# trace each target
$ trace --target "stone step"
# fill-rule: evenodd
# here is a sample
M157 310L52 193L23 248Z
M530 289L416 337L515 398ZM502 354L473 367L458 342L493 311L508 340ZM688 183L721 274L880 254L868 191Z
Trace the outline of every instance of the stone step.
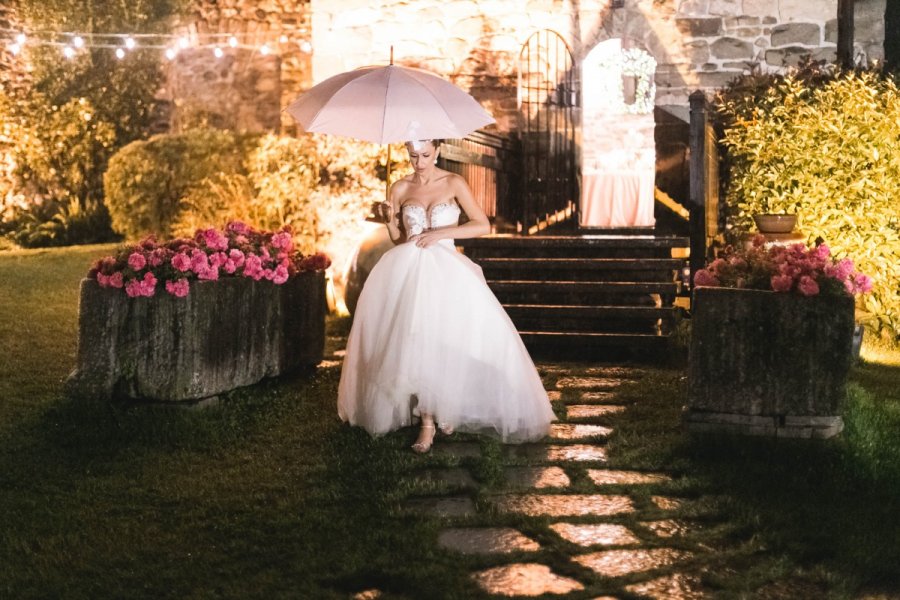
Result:
M631 306L549 305L537 304L505 304L504 308L519 330L535 331L629 332L646 333L669 332L673 328L677 310L673 307Z
M543 304L637 306L652 307L658 304L654 295L663 296L662 305L670 305L678 290L678 285L674 282L604 282L588 281L488 280L488 284L501 303L514 304Z
M669 336L665 334L581 332L547 331L519 331L520 335L528 350L536 357L552 357L556 359L583 360L628 360L640 362L651 362L659 360L664 355L669 343Z
M681 249L689 247L689 238L676 236L634 235L586 235L564 236L521 236L500 234L456 241L457 245L462 247L470 258L476 259L498 257L533 258L671 258L673 249Z
M494 257L477 259L487 278L494 280L514 279L523 280L567 280L590 281L629 281L640 282L645 281L672 282L684 264L684 260L668 258L522 258Z

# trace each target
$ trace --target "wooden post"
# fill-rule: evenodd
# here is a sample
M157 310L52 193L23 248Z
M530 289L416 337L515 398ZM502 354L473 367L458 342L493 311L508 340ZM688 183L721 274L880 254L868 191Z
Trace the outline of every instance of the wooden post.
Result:
M854 55L854 6L855 0L838 0L837 29L838 38L837 43L837 58L840 65L845 68L853 68L855 64Z
M706 258L706 188L708 184L706 173L706 153L707 101L704 92L697 90L690 95L689 166L689 200L690 260L691 282L696 271L704 267Z

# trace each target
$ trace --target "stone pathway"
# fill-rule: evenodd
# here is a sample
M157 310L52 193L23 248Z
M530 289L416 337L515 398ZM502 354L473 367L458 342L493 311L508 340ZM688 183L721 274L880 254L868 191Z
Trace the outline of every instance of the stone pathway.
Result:
M470 577L487 593L498 597L551 595L613 599L623 594L662 599L687 600L706 597L692 559L704 549L695 549L682 541L694 525L676 516L687 501L666 492L677 487L668 474L608 468L608 438L614 433L616 420L630 408L617 391L620 387L641 377L640 369L613 367L594 368L540 365L558 419L544 443L502 446L502 484L483 489L464 467L434 468L422 472L420 479L441 483L448 491L442 496L408 499L404 508L442 518L445 525L436 542L444 552L491 557L494 566L475 570ZM481 444L444 438L434 446L433 454L471 460L480 457ZM545 550L545 541L565 550L561 565L559 553ZM509 526L511 522L528 532Z

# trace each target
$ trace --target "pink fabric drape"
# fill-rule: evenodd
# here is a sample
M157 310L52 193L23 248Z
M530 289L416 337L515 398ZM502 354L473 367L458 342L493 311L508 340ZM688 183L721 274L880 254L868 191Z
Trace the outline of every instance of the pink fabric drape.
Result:
M655 173L651 171L635 171L599 172L584 173L582 177L582 189L580 225L584 227L630 227L651 226L655 225L654 212L654 183Z

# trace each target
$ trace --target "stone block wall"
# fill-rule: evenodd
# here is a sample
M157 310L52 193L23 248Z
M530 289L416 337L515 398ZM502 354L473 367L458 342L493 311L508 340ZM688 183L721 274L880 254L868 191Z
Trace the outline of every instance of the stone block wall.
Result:
M213 125L248 131L295 131L296 127L292 119L280 110L311 85L311 24L308 1L302 0L198 0L193 5L193 13L173 25L173 32L206 42L209 34L222 34L223 58L215 59L207 49L179 53L178 58L170 65L167 85L158 93L158 99L171 103L172 125L176 130L204 116ZM241 44L238 48L228 48L226 34L236 36ZM257 50L265 42L272 50L271 54L263 55Z

